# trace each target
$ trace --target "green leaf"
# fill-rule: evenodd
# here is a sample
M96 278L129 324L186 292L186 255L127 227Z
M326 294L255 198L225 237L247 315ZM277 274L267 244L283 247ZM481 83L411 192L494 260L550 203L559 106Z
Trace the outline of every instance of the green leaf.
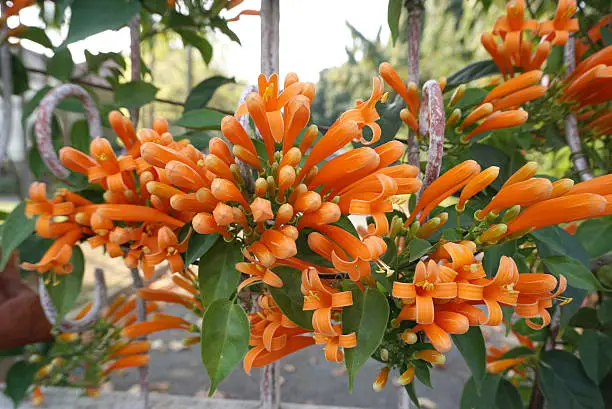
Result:
M226 116L223 113L213 110L205 108L185 112L175 123L176 125L191 129L210 130L220 130L221 120Z
M189 131L183 134L184 135L179 135L175 136L175 140L179 140L183 138L189 139L190 143L197 149L203 151L208 149L210 139L214 136L211 132L205 131L200 131L194 130L196 131Z
M64 48L56 51L52 58L48 61L47 66L47 70L50 74L56 78L61 81L69 81L71 78L74 66L71 54L68 48Z
M54 240L41 237L35 234L31 235L24 241L18 246L19 258L21 262L36 263L41 259L44 254L52 244Z
M512 171L510 163L511 163L510 158L505 152L495 147L480 143L475 143L469 147L470 157L477 161L483 170L484 169L491 166L498 166L500 169L499 176L490 186L494 189L499 190L506 179Z
M604 333L592 330L585 330L582 335L579 342L579 351L582 365L587 375L597 384L601 383L608 373L612 368L612 338Z
M71 6L71 14L68 35L61 47L64 47L70 44L106 30L116 30L128 24L132 18L138 14L140 10L140 2L136 0L106 0L102 2L87 0L74 0Z
M26 397L28 389L34 380L34 376L37 370L38 365L29 363L25 361L16 361L10 368L6 376L6 384L4 392L13 402L15 408L17 408L23 399Z
M604 255L612 250L610 243L612 243L612 219L608 218L599 218L586 221L580 224L576 232L575 236L581 243L591 258L597 258Z
M418 380L423 384L429 388L433 388L432 387L430 376L430 368L425 361L421 360L413 360L412 363L415 369L415 375Z
M211 382L209 396L213 394L219 384L243 358L248 351L249 337L249 323L247 315L241 307L228 300L219 299L212 303L207 309L202 320L201 343L201 357Z
M343 309L342 313L343 333L348 334L356 331L357 339L357 346L353 348L349 348L344 351L345 355L345 361L349 377L349 390L352 391L356 373L375 351L381 343L387 324L389 313L389 305L387 299L378 289L368 288L364 294L358 289L352 290L353 296L353 305Z
M77 245L72 249L72 254L70 261L73 269L71 273L65 275L57 276L54 283L52 280L46 286L49 294L57 311L59 321L71 310L81 291L84 272L84 258L82 250Z
M312 322L313 311L303 311L304 298L301 289L301 275L300 271L290 267L280 266L282 267L276 267L272 270L283 280L283 287L279 288L268 286L267 287L272 297L282 312L293 322L303 328L308 329L313 329Z
M87 121L83 119L84 120L78 120L73 123L70 133L71 146L76 149L82 152L89 152L90 141L89 128Z
M472 379L479 391L486 376L486 352L484 340L480 327L471 327L465 334L452 335L452 339L466 362L472 373Z
M194 31L188 30L176 29L175 31L180 35L183 41L186 45L190 45L194 47L198 50L206 64L209 64L212 58L213 48L210 42L206 38Z
M155 96L158 92L158 88L152 84L139 80L118 85L115 89L114 102L119 105L126 108L136 108L149 103L154 100Z
M497 272L501 258L502 256L506 256L511 257L515 254L516 250L516 241L514 240L505 243L488 248L484 252L484 256L482 264L485 271L488 277L493 277Z
M597 315L599 320L604 326L608 327L612 327L612 299L607 299L602 302L597 310Z
M542 262L551 274L556 276L563 275L567 278L568 284L573 287L590 291L595 291L600 288L600 284L593 273L579 261L568 256L559 255L543 258Z
M212 97L217 89L222 86L229 83L235 83L234 78L229 78L221 76L213 76L202 81L191 90L184 104L184 112L205 107Z
M411 382L410 384L404 386L411 400L418 409L422 408L421 407L420 403L416 394L414 383L415 382Z
M87 65L89 71L96 73L98 73L101 68L106 61L113 61L119 68L126 69L126 65L125 58L119 53L114 52L93 54L86 50L84 52Z
M223 240L217 240L204 257L200 259L198 271L201 303L205 309L216 300L229 298L235 292L240 280L240 273L235 267L236 263L241 262L243 257L240 246L234 243L228 243Z
M217 241L221 235L217 234L200 234L192 232L188 242L188 246L185 255L185 265L189 266L199 259L209 251Z
M0 271L4 270L11 255L14 250L29 237L33 234L35 227L35 218L29 219L25 216L25 202L21 202L10 214L3 224L1 244L2 254L0 261Z
M528 356L532 356L536 353L531 349L527 347L522 346L518 346L511 349L505 353L501 355L500 359L508 359Z
M44 47L52 49L53 45L48 37L46 33L42 28L29 26L24 29L25 30L20 33L19 37L22 39L26 39L34 42Z
M493 60L484 60L472 63L461 69L448 77L447 81L446 90L471 81L498 73L499 71Z
M427 254L433 248L429 241L419 238L415 238L410 241L408 245L409 253L409 261L412 262L422 257Z
M523 409L523 404L520 393L512 383L505 379L501 379L498 387L495 399L496 409Z
M514 312L514 308L509 306L505 306L501 306L503 318L505 326L505 336L508 336L510 332L512 325L512 319Z
M573 315L568 324L573 327L577 327L585 329L595 329L600 326L600 322L598 318L598 313L601 309L596 310L596 309L588 307L584 307L579 309L577 313Z
M11 62L13 95L21 95L30 89L29 84L29 79L27 71L23 63L19 57L12 53L10 54Z
M24 352L24 347L13 347L15 348L1 349L0 350L0 359L7 357L10 357L22 355Z
M388 0L388 9L387 18L388 24L391 34L392 42L395 46L398 37L399 31L399 23L401 12L403 5L403 0Z
M464 387L460 401L460 409L490 409L495 407L499 383L502 377L498 375L485 374L480 386L476 382L473 377L469 378Z
M556 409L604 409L604 404L600 392L596 384L588 377L578 359L572 354L568 352L559 350L544 351L538 366L538 371L540 378L540 386L548 407Z

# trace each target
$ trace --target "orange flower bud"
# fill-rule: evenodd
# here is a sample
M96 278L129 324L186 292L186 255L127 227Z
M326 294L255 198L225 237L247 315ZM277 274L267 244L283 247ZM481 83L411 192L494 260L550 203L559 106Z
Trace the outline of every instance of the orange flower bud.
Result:
M119 359L109 366L104 370L104 375L107 375L112 372L118 369L133 367L140 367L148 365L149 361L149 355L131 355ZM145 324L145 323L134 324L134 325Z
M296 245L294 240L280 232L276 230L271 229L264 231L261 237L261 241L272 253L277 259L286 259L295 256L297 253Z
M404 331L403 331L400 337L405 343L410 345L414 344L418 341L418 337L417 334L408 329Z
M175 195L181 195L185 194L182 191L163 183L155 181L151 181L146 184L147 191L151 194L159 197L165 199L169 199Z
M278 196L280 199L284 198L285 191L294 184L296 176L294 168L288 165L281 167L278 173Z
M75 149L71 147L62 147L59 152L59 157L62 164L72 171L87 175L88 169L97 165L96 161L92 158L84 153Z
M160 135L164 134L164 133L168 132L168 121L164 118L159 117L154 119L153 125L153 129Z
M515 92L533 85L539 81L543 77L543 72L539 70L534 70L522 74L511 79L494 88L483 100L482 103L486 103L498 99Z
M229 180L224 179L220 178L215 178L212 183L210 189L212 193L215 198L221 201L232 202L237 202L242 205L245 209L249 209L249 205L244 197L242 193L234 183Z
M528 118L528 112L521 110L511 110L513 111L497 112L491 115L473 130L462 138L463 141L467 141L477 134L488 131L505 128L508 128L520 125L526 122Z
M259 197L254 199L249 207L253 215L254 221L258 223L273 219L274 218L274 214L272 210L271 202L269 200Z
M228 166L235 163L235 161L229 148L225 141L217 137L213 137L209 142L209 153L214 155L219 158L223 160Z
M222 119L221 124L221 130L226 139L230 141L235 146L240 146L251 153L252 155L257 156L257 152L253 143L246 131L234 116L228 115Z
M247 149L240 145L234 145L232 149L234 155L240 160L241 160L250 166L260 171L263 169L261 165L261 161L258 156Z
M288 222L293 218L294 214L294 210L291 204L286 203L281 205L278 210L276 215L275 222L274 226L277 227L284 224Z
M564 178L556 181L552 183L552 189L553 187L552 193L550 198L555 198L563 195L570 191L574 185L574 181L572 179Z
M192 225L195 231L200 234L210 234L219 232L219 227L216 223L212 213L202 212L195 215L192 221Z
M284 155L278 167L282 169L286 165L294 167L297 166L302 158L302 153L298 147L291 147Z
M271 267L276 261L276 257L272 253L268 247L261 242L257 241L249 246L247 250L249 252L253 255L260 264L266 267Z
M255 182L255 192L258 197L264 197L267 193L268 187L266 179L262 178L258 178Z
M518 182L503 188L499 192L489 203L486 207L479 212L477 216L480 219L484 218L489 212L502 210L518 204L522 207L528 206L532 204L550 198L552 191L552 184L548 179L540 178L532 178L521 182Z
M507 224L497 224L490 227L483 233L478 237L478 240L483 243L491 242L495 242L502 236L506 233L507 229Z
M234 222L233 213L232 207L222 202L218 202L213 212L213 216L217 225L220 226L226 226Z
M456 208L460 211L464 211L465 204L468 200L491 184L497 177L499 173L499 167L495 166L491 166L480 173L472 179L468 183L463 189L460 196L459 201Z
M318 135L319 133L318 127L315 125L310 125L306 130L302 139L299 145L299 148L303 156L307 152Z
M536 85L521 90L508 95L502 98L495 102L494 107L496 111L514 107L522 104L539 98L543 96L547 90L546 86Z
M384 62L379 65L379 72L385 82L391 86L396 93L400 95L405 102L408 103L408 91L406 86L397 73L393 66L387 62Z
M414 131L418 131L418 123L416 118L414 114L411 113L409 109L405 108L400 111L400 118L408 127Z
M529 161L524 165L511 176L508 179L502 186L502 188L512 185L512 184L526 180L534 176L537 171L537 163L533 161Z
M150 349L150 341L137 341L116 350L112 353L111 358L121 356L138 354L147 353Z
M171 183L181 188L192 190L197 190L201 187L208 185L198 172L189 166L181 162L172 160L173 161L168 162L165 168L166 174Z
M477 121L490 115L493 111L493 105L490 103L485 103L472 110L463 121L459 127L460 132L464 128L469 126Z
M278 229L279 231L288 237L295 241L298 237L299 236L299 232L296 227L290 225L286 225L279 228Z
M319 208L315 211L303 214L298 223L298 230L307 227L319 226L333 223L339 220L341 216L341 212L339 207L337 204L330 202L323 202Z
M526 357L520 357L516 358L513 358L497 360L492 362L487 363L486 370L490 373L496 374L502 372L506 370L514 367L524 362L529 358Z
M429 362L435 365L443 365L446 361L446 356L443 354L435 350L423 350L415 352L415 356L417 358Z
M407 370L403 372L397 380L398 384L404 386L409 384L413 381L415 373L415 369L414 366L410 366Z
M567 194L592 193L604 196L612 194L612 174L608 174L602 176L596 177L592 179L576 184Z
M233 175L228 164L214 154L210 154L206 156L204 163L207 169L219 177L226 179L233 182L235 180Z
M380 392L385 386L387 382L389 373L389 369L390 368L386 367L380 371L375 380L373 383L373 388L375 392Z

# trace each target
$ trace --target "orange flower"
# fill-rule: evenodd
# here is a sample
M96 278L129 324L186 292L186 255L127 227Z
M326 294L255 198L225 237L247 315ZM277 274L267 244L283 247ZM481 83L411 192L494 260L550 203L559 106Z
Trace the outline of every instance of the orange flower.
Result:
M538 23L534 20L524 20L525 4L525 0L510 0L506 6L506 15L499 17L494 26L493 30L494 34L500 34L504 40L503 47L503 53L507 55L512 55L518 52L522 38L522 31L527 30L535 31Z
M528 118L528 114L525 110L514 110L503 112L496 112L488 117L478 126L466 135L462 136L462 141L467 141L477 134L488 131L499 129L508 128L520 125L526 122Z
M351 291L340 292L326 285L321 281L318 271L314 268L309 268L302 271L302 283L301 290L304 297L304 310L314 310L312 321L313 327L317 333L324 335L335 335L337 332L331 320L333 310L340 310L344 307L352 305L352 295Z
M482 220L491 211L498 213L502 210L513 206L518 205L525 207L537 202L547 199L552 195L552 184L548 179L540 178L532 178L527 180L515 183L502 188L493 198L485 208L478 212L477 217Z
M168 226L162 226L158 231L158 251L149 254L145 254L144 262L154 266L159 264L166 260L169 262L171 272L183 272L185 268L183 260L180 254L186 251L189 238L189 234L180 244L176 235Z
M500 304L509 305L516 305L519 293L513 286L519 281L519 275L517 267L513 259L502 255L496 276L490 280L484 278L472 282L477 285L482 285L483 289L483 300L488 310L487 320L481 324L495 326L501 323L503 316Z
M546 326L550 323L551 319L550 315L546 309L552 307L552 300L564 292L566 288L567 282L563 275L559 276L558 286L555 278L547 274L531 273L533 274L521 274L516 286L516 290L520 292L515 309L515 313L521 317L528 318L526 322L529 327L533 329L540 329ZM541 324L533 322L531 318L539 318L543 321ZM558 288L554 291L555 286Z
M416 303L416 317L415 321L420 324L432 324L434 321L434 299L451 299L457 297L457 285L453 282L442 282L438 274L439 268L432 260L426 266L424 262L420 261L417 265L414 275L413 283L394 282L392 294L395 297L405 299L414 299Z
M547 90L546 86L536 85L521 90L508 95L496 101L493 108L497 111L509 108L517 107L525 103L539 98L543 96Z
M487 372L494 374L500 373L506 370L514 368L529 359L526 357L518 357L516 358L500 359L487 363L486 368Z
M484 189L494 181L497 177L499 173L499 167L491 166L480 173L468 182L468 184L462 189L461 194L459 200L457 204L457 209L461 211L463 210L467 201L475 195Z
M104 370L104 375L107 375L116 370L124 368L135 367L140 367L148 365L150 360L148 355L130 355L121 358L115 361Z
M547 21L540 24L539 30L539 34L545 36L544 39L551 40L553 45L565 45L569 37L569 33L573 33L579 31L579 20L571 17L576 13L576 0L559 0L555 16L553 21Z
M556 198L542 201L531 206L514 219L508 223L508 230L506 235L527 230L535 230L543 227L595 217L603 213L606 207L606 199L599 195L588 193L581 193L577 194L569 194Z
M368 100L358 103L355 109L350 110L342 114L339 121L352 120L358 124L360 131L360 137L358 141L363 144L368 145L375 143L380 139L381 132L381 128L376 122L380 117L376 109L376 103L383 97L384 87L380 78L374 77L372 94ZM364 139L361 133L361 129L367 125L372 131L372 138L369 140Z
M164 317L142 322L135 323L127 326L121 331L121 335L126 338L138 338L156 332L172 329L179 329L188 331L193 327L190 323L178 317L173 317L173 319L168 319Z
M59 275L69 274L72 270L72 266L70 263L70 259L72 255L72 249L81 236L81 231L78 229L74 229L69 231L55 241L54 242L45 253L38 263L33 264L28 262L22 262L20 267L26 270L36 271L42 273L49 271Z

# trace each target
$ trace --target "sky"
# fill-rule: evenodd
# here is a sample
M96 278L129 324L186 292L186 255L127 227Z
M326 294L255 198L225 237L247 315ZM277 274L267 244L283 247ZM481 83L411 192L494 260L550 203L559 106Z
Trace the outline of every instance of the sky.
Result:
M282 78L287 72L297 72L301 80L316 82L320 71L325 68L341 65L346 59L345 46L351 43L351 36L345 22L349 22L369 38L374 38L381 26L383 42L390 36L386 21L386 8L381 1L378 6L373 7L374 0L281 0L280 23L280 74ZM224 37L215 45L212 65L226 75L236 76L237 79L254 83L260 70L260 22L258 16L243 16L238 22L229 23L242 42L241 46ZM123 52L127 54L129 46L129 34L127 28L116 31L107 31L68 46L76 63L84 62L84 50L88 49L91 53L104 52ZM226 12L227 17L232 17L239 11L245 9L259 9L260 0L246 0L239 7ZM21 15L22 22L27 25L38 25L37 11L25 9ZM50 36L54 44L60 44L66 32ZM29 48L41 52L40 46L38 50L31 42Z

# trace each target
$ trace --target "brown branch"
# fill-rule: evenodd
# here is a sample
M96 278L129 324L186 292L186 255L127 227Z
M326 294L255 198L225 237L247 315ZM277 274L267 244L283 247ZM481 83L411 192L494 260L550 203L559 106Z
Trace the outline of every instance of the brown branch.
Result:
M130 36L130 52L131 74L131 81L139 81L141 78L141 64L140 57L141 59L140 44L140 15L136 15L129 24ZM133 123L136 128L138 125L140 107L136 107L129 110L132 124Z
M420 23L423 7L421 0L407 0L405 6L408 12L408 82L414 82L418 87L419 81L419 73L420 69L419 65L420 51L419 53L420 43ZM408 140L408 163L419 168L420 161L419 154L419 143L415 132L409 129Z

